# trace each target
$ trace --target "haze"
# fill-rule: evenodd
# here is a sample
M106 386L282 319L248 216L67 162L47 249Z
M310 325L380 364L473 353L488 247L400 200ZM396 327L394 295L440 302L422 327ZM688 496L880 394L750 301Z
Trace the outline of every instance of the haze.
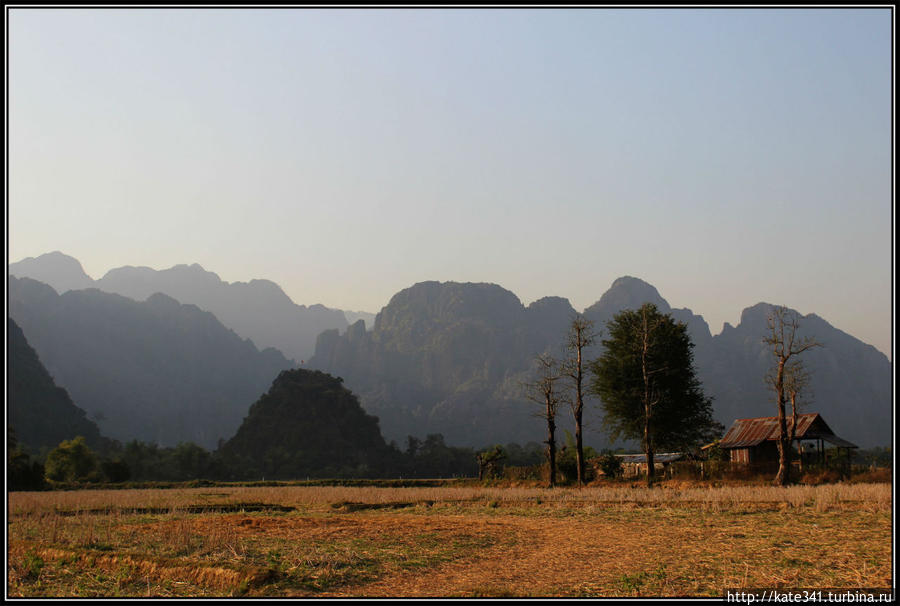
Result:
M890 9L690 10L317 10L8 9L8 262L57 250L78 258L94 279L123 264L162 268L196 262L231 282L263 277L277 282L298 303L376 312L399 290L424 280L494 282L514 292L526 303L546 295L565 296L580 310L591 304L621 275L634 275L654 285L673 307L689 307L718 332L724 322L737 323L742 309L763 300L814 313L892 357L892 13Z

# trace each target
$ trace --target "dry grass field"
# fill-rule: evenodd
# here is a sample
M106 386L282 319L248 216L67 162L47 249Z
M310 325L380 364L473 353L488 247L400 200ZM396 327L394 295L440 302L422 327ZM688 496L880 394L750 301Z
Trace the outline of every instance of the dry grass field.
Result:
M670 483L654 489L619 486L555 489L471 486L424 488L330 487L217 487L163 490L102 490L8 494L8 597L333 596L517 597L722 596L726 588L810 588L891 587L891 484L838 484L781 488L754 486L706 488Z

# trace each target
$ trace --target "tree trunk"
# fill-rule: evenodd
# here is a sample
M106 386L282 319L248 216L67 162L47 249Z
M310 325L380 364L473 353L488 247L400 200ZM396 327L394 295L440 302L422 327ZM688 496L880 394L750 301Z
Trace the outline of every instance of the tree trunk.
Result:
M555 433L555 423L551 414L550 405L548 402L548 448L549 470L549 487L552 488L556 486L556 456Z
M647 358L650 350L649 333L650 329L647 323L646 311L642 309L642 342L641 359L644 388L643 401L644 399L644 439L645 453L647 457L647 486L652 487L655 473L655 469L651 436L651 423L653 399L651 387L650 375Z
M779 458L779 468L774 483L775 485L786 486L790 483L790 445L786 422L784 388L784 378L785 360L780 360L778 365L775 385L775 389L777 398L778 412L779 436L777 442Z
M577 349L576 390L575 436L576 450L577 478L577 482L579 486L584 485L584 462L582 436L582 422L583 406L582 383L583 379L582 366L582 348L580 344ZM582 337L579 334L579 343Z
M582 438L582 417L580 409L576 417L575 435L576 451L577 477L577 482L579 486L584 485L584 464Z
M650 423L651 419L648 405L645 417L644 440L645 452L647 459L647 484L648 488L653 486L655 474L655 467L652 444L651 442Z

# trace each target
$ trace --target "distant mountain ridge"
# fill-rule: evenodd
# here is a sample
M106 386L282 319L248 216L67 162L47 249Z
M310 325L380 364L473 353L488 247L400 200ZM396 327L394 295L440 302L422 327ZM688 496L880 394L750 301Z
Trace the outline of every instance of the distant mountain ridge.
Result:
M94 288L128 297L141 302L157 292L165 294L184 304L192 304L212 313L225 325L243 337L251 339L261 350L271 346L298 362L313 356L316 337L324 330L335 328L345 330L349 323L343 311L316 304L309 306L295 304L276 283L269 280L255 279L248 282L226 282L197 264L187 265L183 264L160 270L144 267L126 266L112 269L96 282L86 275L77 259L55 252L35 258L29 258L9 265L9 274L19 277L28 277L50 285L59 293L86 288Z
M533 358L546 350L558 355L575 308L563 297L544 297L525 307L515 294L493 283L430 282L416 284L395 294L368 331L364 319L322 331L315 339L314 355L305 357L307 367L342 377L368 413L378 415L385 438L403 443L407 435L421 436L441 432L450 444L479 447L492 443L540 441L544 437L540 424L531 416L535 407L524 398L523 385L532 379ZM773 412L772 396L763 380L771 356L762 343L769 304L761 303L745 309L737 326L726 325L720 334L713 336L704 318L688 309L672 309L655 287L637 278L625 276L614 281L610 288L583 313L601 330L618 311L651 302L687 325L693 341L696 367L708 395L713 396L716 419L728 426L737 417L770 416ZM826 345L804 355L813 379L804 410L820 412L839 435L864 447L891 443L892 412L892 364L880 351L837 329L813 313L803 318L801 330ZM145 274L133 282L151 290L161 273L174 291L182 279L188 287L226 284L196 264L159 271L146 268L121 268L108 273L110 289L119 278ZM587 442L600 448L607 444L596 403L588 407ZM264 300L291 301L273 282L261 280L241 284ZM268 313L272 306L251 307L252 300L245 304L256 316ZM66 268L76 276L75 265L57 257L55 266ZM61 382L84 408L93 413L69 385ZM560 429L567 429L568 411L563 410ZM587 351L588 358L599 355L601 344ZM53 297L34 293L34 304ZM240 300L230 289L221 296ZM290 327L290 321L278 321L271 325Z
M51 286L60 293L70 290L77 290L94 287L94 280L84 272L82 265L79 261L58 251L54 251L37 257L28 257L20 261L9 265L9 274L19 277L28 277Z
M213 314L182 303L158 292L142 302L96 289L72 290L59 296L50 286L31 279L9 277L9 315L21 327L50 374L95 421L104 435L123 442L135 439L171 447L187 440L211 450L234 434L250 406L280 372L294 365L273 347L259 351L252 342L224 327Z
M568 324L576 312L565 298L547 297L524 307L514 294L496 285L424 282L398 292L377 316L373 331L367 332L357 323L341 335L336 329L320 335L310 366L342 377L368 411L379 416L385 437L399 441L408 436L441 431L450 443L473 446L510 441L541 440L541 424L529 416L534 410L523 397L522 385L531 379L533 358L546 350L559 355ZM763 303L745 309L740 324L712 337L706 320L689 309L672 309L653 286L637 278L627 276L616 280L597 302L583 312L602 333L608 320L624 308L636 308L648 301L686 324L694 344L695 366L708 394L714 398L715 418L727 426L737 417L772 416L775 404L763 380L772 355L764 348L765 318L771 306ZM891 362L876 349L835 328L812 313L802 319L801 331L826 345L803 356L813 377L806 410L820 412L838 434L864 447L891 443ZM608 444L600 423L601 414L595 402L588 413L587 440L601 447ZM587 351L589 359L600 354L602 343ZM561 416L564 429L570 415L564 407Z

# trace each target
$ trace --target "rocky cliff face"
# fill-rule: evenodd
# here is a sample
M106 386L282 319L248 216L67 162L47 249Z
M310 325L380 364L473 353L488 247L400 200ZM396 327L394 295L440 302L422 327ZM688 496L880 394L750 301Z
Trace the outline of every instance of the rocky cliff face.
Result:
M543 429L530 416L535 408L523 397L522 382L527 380L533 356L555 346L553 332L566 325L574 311L566 300L558 298L545 298L525 308L514 294L496 285L424 282L397 293L376 318L374 330L367 333L360 321L342 335L334 330L321 335L309 366L339 374L360 398L367 410L379 416L386 437L402 443L408 435L424 436L430 433L443 433L448 443L471 445L540 439Z

